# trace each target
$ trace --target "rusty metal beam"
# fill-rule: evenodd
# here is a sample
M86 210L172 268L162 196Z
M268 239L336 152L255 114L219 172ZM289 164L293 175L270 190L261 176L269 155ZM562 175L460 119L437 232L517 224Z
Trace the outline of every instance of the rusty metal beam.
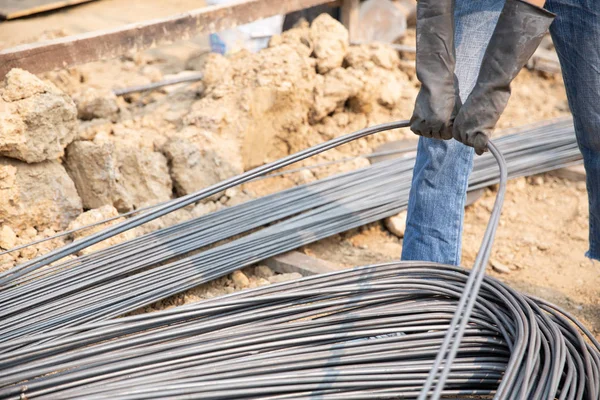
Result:
M213 33L264 18L287 13L322 4L339 5L341 1L327 0L240 0L233 4L218 6L210 6L170 17L126 25L115 29L98 31L14 47L0 51L0 79L12 68L21 68L34 73L38 73L104 59L114 58L131 51L138 51L182 39L188 39L199 34Z

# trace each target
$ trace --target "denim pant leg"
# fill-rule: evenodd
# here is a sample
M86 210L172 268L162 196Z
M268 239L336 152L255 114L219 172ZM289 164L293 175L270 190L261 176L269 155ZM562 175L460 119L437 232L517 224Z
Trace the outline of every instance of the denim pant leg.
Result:
M586 172L589 203L589 250L586 255L600 261L600 3L596 0L547 0L546 9L558 14L550 29L560 61L568 99L573 118L578 144L583 156Z
M420 137L408 207L407 224L403 243L402 260L430 261L454 265L460 265L464 206L469 175L472 167L474 153L472 149L454 140L444 141ZM461 98L463 103L475 84L482 58L505 0L457 0L455 12L456 29L455 34L456 58L456 74L458 78Z

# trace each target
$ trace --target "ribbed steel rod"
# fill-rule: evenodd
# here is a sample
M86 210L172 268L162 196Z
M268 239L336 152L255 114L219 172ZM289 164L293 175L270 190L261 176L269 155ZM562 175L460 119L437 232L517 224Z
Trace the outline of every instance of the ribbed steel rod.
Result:
M214 213L68 262L26 275L14 282L20 285L0 293L0 316L6 323L0 329L0 336L3 340L117 316L226 274L243 266L328 236L396 213L406 206L414 158L379 163L367 168L295 188ZM539 129L497 139L506 156L511 176L526 175L531 168L537 171L578 160L579 155L570 124L562 122L548 127L545 134ZM486 186L497 181L496 165L492 157L478 157L470 182L473 187ZM227 238L296 214L296 216L232 242L156 268L169 258L177 257ZM541 136L547 144L535 152ZM528 152L532 154L529 158L523 156Z

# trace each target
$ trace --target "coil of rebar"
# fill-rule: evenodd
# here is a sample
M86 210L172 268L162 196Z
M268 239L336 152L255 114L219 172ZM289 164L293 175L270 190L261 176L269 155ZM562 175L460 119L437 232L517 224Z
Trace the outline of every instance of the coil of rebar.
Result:
M465 288L469 272L460 268L417 262L369 266L260 288L150 314L127 317L2 343L13 348L29 340L54 339L0 360L0 398L59 399L83 398L92 399L187 398L218 399L314 399L416 398L434 361ZM597 399L600 364L600 347L591 334L564 313L544 301L523 295L493 278L485 277L442 395L495 395L499 399Z

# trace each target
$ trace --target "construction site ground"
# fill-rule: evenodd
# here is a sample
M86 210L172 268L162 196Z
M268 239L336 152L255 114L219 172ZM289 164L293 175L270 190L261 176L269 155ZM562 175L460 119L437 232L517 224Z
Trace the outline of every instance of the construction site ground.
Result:
M205 133L201 137L226 159L236 159L231 169L236 173L348 132L378 123L410 117L418 87L411 55L403 55L398 63L385 64L393 51L378 46L355 52L356 61L346 54L344 67L337 79L327 80L333 70L318 59L307 67L323 71L312 78L318 83L304 84L306 71L293 65L295 58L288 58L297 42L288 37L262 56L234 55L225 67L233 71L223 83L217 67L226 64L221 57L207 56L204 38L198 38L193 46L179 45L127 56L119 60L105 61L41 75L75 98L87 87L103 90L156 81L185 69L204 71L208 78L203 82L177 86L117 99L120 116L103 118L102 126L83 121L79 140L100 143L126 142L142 148L148 140L157 148L191 127L207 131L213 129L218 118L239 118L244 121L240 126L254 134L268 126L281 130L261 139L275 141L266 159L253 159L256 147L215 127L221 136L216 139ZM510 181L488 273L524 292L547 299L573 313L600 338L600 266L584 256L588 243L588 211L584 175L575 173L570 176L549 173ZM305 254L347 267L383 262L400 258L402 239L390 233L382 220L298 249ZM560 76L524 70L513 83L513 95L499 125L500 129L516 127L568 115L566 96ZM206 212L337 173L368 165L367 159L358 159L254 182L204 205L198 212L185 210L162 226ZM278 278L266 267L257 265L192 290L139 311L147 312L295 277L293 273ZM487 188L480 199L466 209L462 265L468 267L473 264L495 197L495 188ZM417 140L411 132L403 130L368 138L317 157L302 164L306 166L370 153L383 143L394 140ZM168 188L175 196L187 193L185 177L181 177ZM271 104L254 105L251 112L240 110L247 99L256 102L276 102L281 106L273 108ZM43 236L40 229L35 235L13 227L21 242ZM281 70L296 80L293 94L286 92ZM386 71L395 76L392 89L400 92L380 95L391 87L385 79ZM36 254L22 252L10 265L27 260ZM338 99L318 91L349 91ZM414 31L409 31L404 44L414 44ZM250 92L244 90L244 84L260 81ZM43 33L48 37L66 34L60 30ZM374 66L361 69L362 56ZM309 110L308 119L301 116L305 109ZM168 166L173 169L174 155ZM92 4L81 7L99 7Z

